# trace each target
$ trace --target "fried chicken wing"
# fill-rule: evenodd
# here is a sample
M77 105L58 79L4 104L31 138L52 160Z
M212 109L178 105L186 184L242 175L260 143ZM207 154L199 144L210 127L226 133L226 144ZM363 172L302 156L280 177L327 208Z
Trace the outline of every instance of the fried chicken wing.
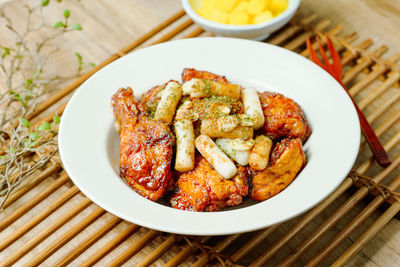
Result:
M155 201L164 195L167 190L171 189L173 182L171 167L172 149L174 142L174 138L168 126L162 122L153 120L140 113L138 107L139 104L135 102L133 92L131 88L120 88L112 98L112 104L115 116L119 124L120 138L120 174L137 193L151 200Z
M265 119L264 129L265 129L267 135L272 139L278 139L283 137L294 138L300 138L304 142L307 140L311 133L311 129L308 122L304 116L300 106L293 100L279 93L267 92L259 93L261 105L264 113Z
M301 140L297 138L298 139L284 139L273 147L270 161L270 165L266 167L263 171L259 171L249 168L248 173L252 187L250 191L250 197L255 200L263 201L272 197L279 193L284 189L292 182L304 165L306 161L305 155L302 149L302 144Z
M182 79L183 83L192 79L193 78L197 78L206 80L210 80L222 83L227 84L228 82L225 76L221 76L207 71L200 71L193 68L185 68L182 73Z
M248 185L244 167L239 167L237 175L231 179L225 179L213 169L211 165L201 156L199 155L196 159L194 170L181 174L178 180L176 194L172 196L170 202L173 208L192 211L216 211L228 206L234 206L242 203L242 197L248 195Z
M164 84L155 86L150 89L143 94L139 102L139 108L142 113L144 113L148 114L154 112L156 110L158 103L161 98L161 96L160 92L166 87L166 83Z

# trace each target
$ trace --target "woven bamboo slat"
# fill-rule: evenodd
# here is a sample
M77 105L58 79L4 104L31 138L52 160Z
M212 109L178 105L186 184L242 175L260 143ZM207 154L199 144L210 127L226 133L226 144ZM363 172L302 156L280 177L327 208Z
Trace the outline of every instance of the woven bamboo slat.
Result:
M38 203L44 199L60 187L70 179L67 175L63 175L62 177L56 180L44 190L44 191L37 195L29 201L26 202L26 203L16 210L6 218L0 222L0 231L1 231L20 217L33 207Z
M49 226L38 234L32 239L15 251L4 260L1 264L5 266L11 265L17 261L21 258L32 249L44 240L71 219L91 204L91 202L89 199L85 199L78 205L73 209L66 213L64 215L51 225Z
M325 46L325 32L329 33L341 56L344 67L344 80L351 94L357 97L360 108L365 112L369 121L374 123L376 133L384 142L384 147L392 154L393 162L387 169L378 169L364 141L361 146L358 162L354 169L358 174L347 178L331 195L301 217L294 219L288 231L279 231L288 223L283 223L249 234L239 234L221 237L206 237L196 238L162 233L125 222L121 219L111 215L105 219L106 211L97 206L82 219L64 232L49 240L64 225L78 216L90 206L95 206L89 199L83 198L76 204L44 227L20 247L13 249L13 244L33 231L53 214L72 202L79 193L77 187L70 185L68 176L59 171L61 167L59 163L53 162L13 193L4 206L9 207L23 200L22 204L0 222L0 234L12 227L17 220L23 219L25 213L36 208L44 200L53 195L57 196L48 206L18 226L0 241L0 253L4 253L0 266L9 266L29 257L26 266L37 266L62 251L63 256L58 258L53 265L62 266L79 262L83 267L96 265L119 266L125 263L134 263L139 266L159 265L176 266L183 264L201 266L229 261L250 266L263 266L273 261L274 265L286 266L295 265L301 260L309 266L334 262L334 266L342 266L353 256L399 212L400 206L393 192L400 187L400 177L398 173L400 161L399 149L400 133L397 123L400 118L400 110L394 108L400 97L400 92L396 85L400 79L399 68L394 66L400 58L400 52L386 59L382 56L391 49L382 44L370 53L368 49L374 44L370 38L353 45L358 37L356 32L341 38L343 27L339 25L331 26L331 22L325 19L319 20L315 14L304 16L299 15L288 25L272 36L267 42L287 48L306 56L305 41L307 37L319 36ZM180 11L149 32L108 58L39 105L28 119L33 119L51 107L56 106L55 111L35 122L51 121L54 114L62 115L66 104L57 102L66 97L82 83L101 68L139 47L160 43L175 38L193 38L206 33L185 16L184 11ZM373 224L362 231L344 253L337 257L332 256L335 249L361 228L372 214L378 210L384 211ZM331 228L343 221L361 201L368 204L337 233L332 233ZM65 248L93 224L104 219L104 224L85 236L70 249ZM42 192L25 200L26 196L47 179L51 181ZM322 222L317 219L332 205L337 206ZM34 254L29 253L42 243L45 248ZM310 255L305 255L320 242L325 242ZM371 111L370 106L377 101L379 105ZM382 187L383 181L390 186ZM372 172L368 177L360 176ZM384 203L391 203L388 208ZM304 236L305 229L309 233ZM64 191L58 189L67 187Z
M55 201L45 209L43 210L27 222L21 227L14 231L13 234L1 240L0 245L0 252L4 249L31 229L42 221L58 208L80 191L76 186L73 186L63 194Z
M153 230L149 230L138 242L131 246L130 247L115 258L113 260L110 264L110 266L119 266L126 262L127 260L137 253L144 247L156 238L160 233L160 232Z
M63 246L66 243L74 236L95 220L105 213L106 211L101 208L97 208L96 210L92 212L89 216L86 217L80 222L55 241L47 246L42 252L37 255L27 264L24 266L37 266L53 253Z
M4 204L4 208L8 207L10 205L17 200L22 196L28 192L30 190L36 186L50 175L56 171L60 168L58 164L57 165L53 165L44 170L39 176L33 177L32 178L29 183L20 188L11 195Z
M354 78L359 73L364 69L370 66L373 62L371 58L369 57L361 57L361 58L357 60L357 65L356 65L344 75L343 80L344 85ZM378 58L384 54L386 51L387 53L388 47L385 45L383 45L371 53L371 56Z
M273 37L269 40L269 43L276 45L280 45L286 41L288 39L302 30L302 26L307 25L308 25L317 19L317 18L316 14L312 14L301 20L298 24L293 24L289 27L283 31Z
M160 257L167 251L173 247L177 242L177 236L173 234L171 234L164 242L155 249L148 255L139 263L135 266L140 267L148 266L151 264Z
M134 234L137 230L139 230L140 226L132 224L131 224L123 231L119 233L119 235L109 242L103 247L94 254L89 257L82 265L83 266L91 266L101 259L103 257L117 246L127 239L130 235Z
M339 245L341 241L353 231L364 221L383 203L387 195L379 195L364 209L363 213L361 213L347 225L345 229L342 230L340 234L330 241L328 245L321 250L319 254L308 263L308 266L314 266L321 262L333 249ZM400 175L388 186L392 190L396 190L400 185Z
M72 261L92 245L109 231L122 221L123 220L119 218L114 216L106 222L104 226L100 229L99 229L94 233L87 238L79 245L72 251L69 251L67 255L54 265L57 266L65 266Z
M187 245L183 247L179 253L171 260L166 263L165 266L166 267L178 266L178 265L190 256L196 252L199 248L200 247L195 246L192 244L187 244ZM203 244L208 241L212 237L207 236L200 238L200 243Z

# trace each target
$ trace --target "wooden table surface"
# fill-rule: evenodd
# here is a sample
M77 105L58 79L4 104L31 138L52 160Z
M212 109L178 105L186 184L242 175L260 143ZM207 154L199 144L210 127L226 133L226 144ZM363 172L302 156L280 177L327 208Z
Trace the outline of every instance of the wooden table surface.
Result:
M52 23L62 17L62 9L67 8L71 10L71 21L79 22L85 29L81 32L70 33L66 38L62 48L63 53L59 53L55 59L51 61L51 68L57 72L74 72L76 60L72 54L76 51L83 55L85 62L91 62L99 63L115 52L157 25L177 11L181 9L180 0L126 0L114 1L102 0L68 1L64 0L61 5L52 0L48 8L55 11L47 13L46 20ZM307 13L316 13L320 17L329 18L335 24L340 23L344 25L344 31L348 33L357 31L363 39L370 37L375 41L375 46L386 43L390 49L390 55L400 50L400 0L365 0L361 1L333 0L318 1L312 0L304 0L300 8ZM347 266L389 266L400 265L400 222L395 218L365 247L349 262ZM0 5L6 8L7 15L17 20L23 21L25 16L21 5L27 1L20 0L12 2L0 1ZM0 27L0 43L6 43L12 41L10 34L4 27ZM0 217L3 218L22 203L23 198L8 208ZM52 265L51 257L44 265ZM5 253L1 253L0 259L4 257ZM15 244L10 248L15 248L19 244ZM80 262L78 257L76 263ZM352 242L352 239L345 242ZM0 238L4 233L0 233Z

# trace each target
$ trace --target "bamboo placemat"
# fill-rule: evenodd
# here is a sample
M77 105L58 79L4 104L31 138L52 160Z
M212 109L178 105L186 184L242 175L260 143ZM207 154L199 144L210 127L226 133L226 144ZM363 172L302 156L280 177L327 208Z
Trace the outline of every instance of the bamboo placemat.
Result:
M309 212L294 219L257 232L217 237L189 237L164 233L134 225L112 215L94 204L77 189L63 170L60 161L55 159L39 173L34 175L7 200L5 208L16 202L20 205L11 211L5 210L6 215L0 223L0 250L4 258L0 266L7 266L13 264L35 266L40 264L62 266L72 263L90 267L94 264L116 266L124 264L130 265L147 266L151 264L173 266L181 265L234 264L256 266L271 264L280 266L330 264L341 266L355 254L396 215L400 208L400 204L395 191L400 185L399 169L400 155L398 145L400 138L399 124L400 110L396 106L400 97L400 66L396 65L400 52L388 58L381 57L389 50L384 44L373 51L369 50L373 43L370 39L357 41L357 33L341 36L342 25L331 25L330 21L312 15L298 16L288 25L271 37L266 42L281 46L307 56L305 41L308 36L320 35L324 44L324 32L329 33L341 55L344 68L344 81L380 137L393 159L393 164L383 170L375 163L366 144L362 143L354 170L332 194ZM38 106L28 119L40 118L36 124L53 119L54 112L44 115L50 109L62 114L66 104L59 103L95 72L115 60L138 48L178 38L186 38L207 35L180 11L166 21L110 57ZM378 208L381 213L372 224L366 221ZM343 250L343 244L350 236L356 239ZM349 216L360 202L364 207L356 211L356 217ZM51 201L50 205L43 205L44 200ZM20 218L30 214L21 224ZM321 213L328 219L321 221ZM328 207L336 207L328 213ZM339 229L335 226L339 224L344 224Z

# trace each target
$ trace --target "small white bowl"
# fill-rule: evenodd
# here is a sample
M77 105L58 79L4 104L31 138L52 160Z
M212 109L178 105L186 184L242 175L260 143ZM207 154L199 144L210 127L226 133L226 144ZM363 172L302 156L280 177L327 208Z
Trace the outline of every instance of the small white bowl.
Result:
M204 18L195 12L190 3L190 0L181 0L182 5L188 16L192 18L194 22L201 26L204 29L218 36L232 37L255 40L263 40L267 38L270 34L276 31L285 25L294 15L300 4L301 0L289 0L289 4L287 9L283 13L269 21L262 23L258 24L244 25L231 25L214 22Z

